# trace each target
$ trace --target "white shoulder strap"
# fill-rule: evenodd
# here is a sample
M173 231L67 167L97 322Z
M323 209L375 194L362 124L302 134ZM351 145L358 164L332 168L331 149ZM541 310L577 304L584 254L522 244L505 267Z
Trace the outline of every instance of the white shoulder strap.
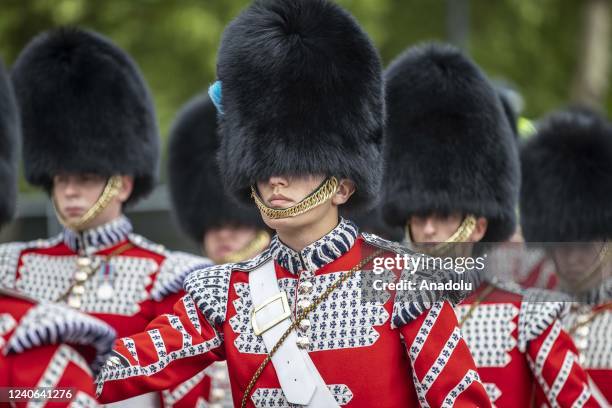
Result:
M288 402L309 407L334 408L339 406L306 351L300 349L297 345L297 335L293 330L273 356L271 360L277 374L280 385ZM291 324L291 313L287 301L286 293L281 291L278 285L273 260L269 260L249 273L249 285L254 307L251 318L255 333L260 333L268 352L271 350Z

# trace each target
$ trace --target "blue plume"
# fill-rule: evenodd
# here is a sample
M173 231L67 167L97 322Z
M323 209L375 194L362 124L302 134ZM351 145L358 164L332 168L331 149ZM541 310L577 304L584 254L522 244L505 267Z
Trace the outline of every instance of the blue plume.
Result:
M221 81L216 81L208 88L208 93L219 114L223 115L222 100L222 85Z

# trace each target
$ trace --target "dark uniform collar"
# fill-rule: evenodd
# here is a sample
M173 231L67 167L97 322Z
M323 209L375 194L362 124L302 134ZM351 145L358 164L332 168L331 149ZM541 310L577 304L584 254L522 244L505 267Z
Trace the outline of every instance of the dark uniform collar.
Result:
M269 248L272 255L278 264L291 273L296 274L301 271L307 270L313 273L324 266L334 261L349 251L354 244L359 233L355 224L348 220L341 218L339 224L330 232L318 240L298 252L292 249L281 242L277 234L273 237Z
M93 253L105 248L113 246L126 239L133 229L131 222L125 216L121 216L107 223L91 229L79 232L64 228L63 235L63 240L66 245L75 252L88 254Z

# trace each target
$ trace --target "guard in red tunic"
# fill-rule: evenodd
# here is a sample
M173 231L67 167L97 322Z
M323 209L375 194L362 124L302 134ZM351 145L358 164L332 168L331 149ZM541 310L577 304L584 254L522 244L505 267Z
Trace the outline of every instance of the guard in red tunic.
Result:
M43 188L50 194L59 220L64 226L63 232L49 239L23 243L13 243L0 246L0 286L17 290L37 300L60 302L108 322L121 337L143 330L150 321L161 314L170 312L175 301L182 296L182 273L192 265L207 262L204 258L170 251L134 233L130 222L123 214L123 210L148 194L155 184L159 155L159 137L152 101L143 78L131 58L107 39L95 33L76 29L58 29L40 34L25 47L13 66L12 77L22 116L23 138L23 158L26 179L32 184Z
M54 406L91 407L99 406L96 401L93 379L111 351L116 332L108 325L100 320L78 312L64 305L45 302L39 303L18 293L0 289L0 387L8 387L2 391L2 402L11 402L11 406L24 407L33 405L38 398L22 398L14 392L21 389L45 394L48 403Z
M569 314L563 321L565 328L572 336L580 352L580 360L594 383L593 393L599 397L604 407L612 404L612 285L612 260L609 242L612 237L612 216L610 204L612 200L612 124L599 114L583 109L573 109L553 113L539 124L537 134L525 144L521 152L523 187L521 194L521 222L526 241L533 243L549 243L544 247L548 256L552 259L561 289L573 297L574 303Z
M97 406L92 380L95 373L105 360L111 349L115 336L113 330L103 322L55 304L39 304L21 295L0 288L0 388L0 407L9 401L11 406L27 406L29 393L46 393L55 406ZM0 60L0 227L12 217L15 207L17 179L17 153L20 130L17 109L12 88ZM25 390L25 399L17 393Z
M171 129L168 151L168 182L172 207L181 230L216 264L245 261L260 253L269 245L271 236L256 208L242 208L228 198L224 190L216 158L219 145L217 126L217 110L208 95L198 95L183 107ZM165 406L196 406L201 399L205 399L214 407L218 406L229 407L233 406L226 362L218 362L174 388L163 392ZM201 378L201 382L194 379Z
M387 128L387 171L383 212L390 224L405 226L405 240L415 245L429 243L425 248L442 260L455 260L454 264L465 269L464 280L473 286L473 292L456 309L461 329L478 367L478 371L493 404L498 407L530 407L537 393L545 394L547 405L568 407L597 406L591 396L585 372L578 363L577 352L570 337L562 328L560 321L565 305L560 302L530 303L530 299L539 299L539 293L509 289L490 279L483 243L501 242L509 238L516 228L516 209L520 177L517 145L494 89L479 68L453 46L440 44L426 44L409 49L392 63L385 73L388 115ZM471 259L471 267L465 259Z
M401 254L410 260L425 259L394 243L361 232L351 221L338 217L339 206L367 209L378 197L382 174L384 104L381 66L376 50L354 19L338 5L325 0L256 1L226 28L219 51L218 79L211 92L221 114L221 144L219 155L223 184L233 197L249 206L254 200L266 224L277 232L265 252L250 260L194 270L185 281L186 296L176 304L174 314L158 318L142 333L120 340L109 363L98 378L98 391L103 402L179 383L215 361L227 360L235 406L283 407L295 404L311 407L491 406L458 326L456 316L443 291L389 294L385 290L368 296L364 281L373 276L373 266ZM407 281L417 270L391 268ZM436 279L427 271L419 271L418 277Z
M170 310L183 284L176 276L191 264L203 262L203 258L172 252L134 233L130 221L122 214L123 208L146 196L154 186L159 155L159 138L152 102L143 78L129 56L99 34L75 29L58 29L39 35L26 46L14 64L12 76L22 115L25 175L29 182L49 192L59 219L65 227L61 234L50 239L4 245L0 249L4 261L0 267L0 279L4 287L14 288L36 299L65 302L74 308L99 317L111 324L121 336L140 331L155 317Z

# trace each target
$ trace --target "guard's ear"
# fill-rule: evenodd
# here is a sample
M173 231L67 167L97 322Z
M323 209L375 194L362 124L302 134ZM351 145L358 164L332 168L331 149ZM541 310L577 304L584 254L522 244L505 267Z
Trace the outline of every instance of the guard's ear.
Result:
M341 205L347 202L352 194L354 193L356 189L355 184L352 180L348 179L341 179L339 182L338 187L336 192L332 198L332 204L337 205Z
M484 217L478 217L476 221L476 224L474 230L470 236L469 239L470 242L479 242L484 236L485 235L488 228L488 220Z
M134 177L127 175L121 175L122 183L121 188L117 196L117 198L122 204L126 202L129 198L132 193L134 185Z

